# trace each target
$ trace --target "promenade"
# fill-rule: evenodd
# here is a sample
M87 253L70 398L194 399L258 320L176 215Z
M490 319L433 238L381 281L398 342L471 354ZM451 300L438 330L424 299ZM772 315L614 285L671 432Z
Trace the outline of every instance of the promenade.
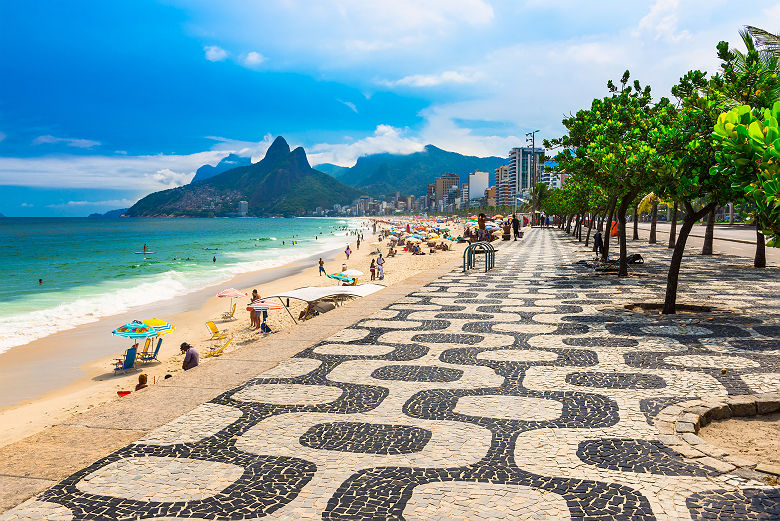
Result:
M84 417L78 427L115 429L123 445L0 516L0 520L242 519L409 520L761 520L780 519L780 488L766 486L767 472L701 441L695 434L707 411L773 411L780 405L780 318L780 277L775 269L755 270L748 259L726 256L684 258L678 302L714 305L713 313L665 317L627 310L625 304L662 301L670 250L629 240L629 249L647 259L627 279L593 272L575 262L592 254L581 244L553 228L527 230L523 241L497 243L496 269L486 273L474 270L464 275L454 264L415 287L409 285L361 305L367 315L350 322L341 309L316 319L328 336L309 346L294 333L264 342L283 361L274 367L249 346L227 358L222 375L197 368L129 404L160 410L149 412L166 423L148 430L140 420L119 430L117 416L103 412ZM175 413L185 395L191 404L186 415ZM45 467L47 453L35 455Z

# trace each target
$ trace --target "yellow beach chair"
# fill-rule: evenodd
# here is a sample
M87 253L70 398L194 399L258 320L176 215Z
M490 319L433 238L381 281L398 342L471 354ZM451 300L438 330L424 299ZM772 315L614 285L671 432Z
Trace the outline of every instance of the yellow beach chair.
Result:
M221 318L225 320L235 319L234 315L236 310L236 304L234 303L230 312L226 312L222 314Z
M218 339L223 339L227 338L227 334L220 332L216 326L213 321L207 321L206 324L212 335L209 340Z
M146 341L142 351L138 352L136 356L136 360L138 360L145 357L149 355L149 350L152 344L152 339L153 338L150 337L146 338Z
M229 346L232 341L234 337L231 336L223 346L214 348L210 348L210 351L206 353L206 357L216 357L221 355L225 349Z

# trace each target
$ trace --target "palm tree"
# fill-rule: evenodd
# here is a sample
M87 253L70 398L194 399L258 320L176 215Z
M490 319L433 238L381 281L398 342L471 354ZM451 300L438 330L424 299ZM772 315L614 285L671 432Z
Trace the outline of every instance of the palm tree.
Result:
M747 26L746 29L752 37L756 44L760 47L762 51L772 55L780 57L780 34L774 34L763 29L752 26Z

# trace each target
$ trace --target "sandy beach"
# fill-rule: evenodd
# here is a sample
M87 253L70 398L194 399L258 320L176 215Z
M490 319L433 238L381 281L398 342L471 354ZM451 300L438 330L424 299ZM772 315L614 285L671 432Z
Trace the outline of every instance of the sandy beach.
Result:
M201 354L201 364L211 360L205 356L209 349L226 341L211 340L205 324L210 319L233 340L227 350L239 349L259 338L257 332L249 329L249 315L245 308L249 298L238 300L234 320L224 320L220 318L230 305L230 300L214 297L219 290L232 286L248 293L255 289L263 296L305 286L335 286L336 281L318 274L316 257L280 267L242 275L219 287L210 287L178 299L168 300L59 333L10 350L0 357L0 446L13 443L71 415L119 398L116 391L133 390L141 372L148 375L149 385L153 385L167 374L175 375L182 371L179 344L186 341L195 346ZM130 344L130 340L110 336L111 331L120 324L153 316L168 320L177 329L164 337L158 361L141 365L125 374L113 375L112 363ZM400 250L398 256L386 260L384 280L375 282L389 286L461 255L464 245L454 243L452 251L416 256ZM354 236L348 237L352 252L348 262L342 248L321 255L328 273L341 271L343 264L366 273L357 283L370 282L369 267L377 238L370 229L363 229L365 239L357 249ZM274 332L294 327L295 323L285 310L269 311L268 324ZM306 304L300 301L290 300L290 312L296 319ZM447 223L454 233L460 233L460 224ZM386 256L388 243L381 242L381 252Z

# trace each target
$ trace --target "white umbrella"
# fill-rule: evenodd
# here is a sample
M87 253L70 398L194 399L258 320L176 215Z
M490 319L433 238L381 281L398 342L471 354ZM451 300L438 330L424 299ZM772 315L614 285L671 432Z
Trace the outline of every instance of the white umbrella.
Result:
M349 269L340 273L348 277L359 277L364 275L364 273L356 269Z

